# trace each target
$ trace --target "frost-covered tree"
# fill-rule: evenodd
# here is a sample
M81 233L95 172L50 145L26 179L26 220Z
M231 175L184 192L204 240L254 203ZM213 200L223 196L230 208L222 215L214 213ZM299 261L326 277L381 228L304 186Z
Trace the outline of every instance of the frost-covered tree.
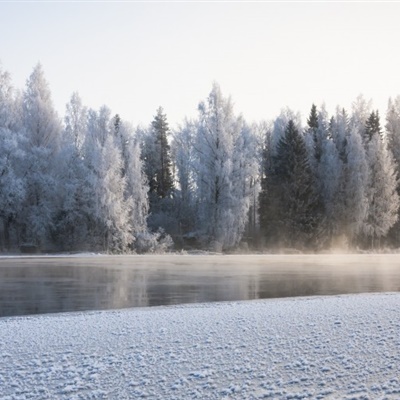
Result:
M123 168L122 177L126 180L125 195L125 199L129 212L129 222L131 226L131 230L134 241L138 235L147 232L147 217L149 208L148 195L148 187L143 165L141 158L141 153L140 144L131 125L125 121L119 120L118 124L118 128L115 133L117 134L116 139L122 155ZM116 127L114 122L114 128Z
M369 177L369 169L364 146L362 141L362 137L357 128L353 125L350 129L347 139L346 152L345 157L347 161L345 165L344 174L345 172L344 194L345 204L343 228L344 232L350 243L354 243L356 238L362 231L367 214L368 208L367 188Z
M91 241L88 224L91 206L93 203L93 193L85 181L89 173L84 161L83 146L87 129L87 108L83 106L82 101L77 93L73 93L72 97L67 105L64 119L65 123L61 141L61 148L58 154L56 167L57 177L57 183L56 210L54 215L52 231L52 238L58 249L63 250L89 250Z
M175 192L174 200L176 216L178 222L180 239L181 243L184 237L191 233L195 230L196 214L196 204L195 200L196 196L196 184L195 179L196 175L194 169L196 157L194 145L196 134L197 126L195 121L185 120L183 124L178 129L173 132L173 139L171 145L171 153L173 158L176 171L176 178L177 182Z
M346 161L346 152L345 150L347 142L347 138L349 130L349 118L347 113L344 108L337 107L335 116L331 119L330 124L330 135L337 148L341 160L344 164Z
M45 148L53 152L59 149L60 144L61 124L52 102L50 89L42 68L41 64L37 64L32 73L27 81L23 99L23 111L24 125L30 146L34 146L38 148Z
M316 180L316 190L320 194L322 202L322 210L324 217L321 226L323 233L320 240L328 245L332 245L343 234L342 229L344 217L344 177L345 152L347 129L346 125L347 121L345 111L337 112L336 118L334 117L330 118L323 104L320 110L317 114L317 118L313 132L314 134L314 146L311 158Z
M236 211L241 218L235 222L240 224L234 234L238 236L238 232L245 232L245 227L251 237L247 238L250 240L253 238L256 232L256 218L255 214L258 205L257 201L260 189L260 169L259 158L257 153L259 144L257 136L254 133L255 127L243 123L240 134L235 144L233 157L234 163L232 174L233 185L232 189L232 193L237 211ZM238 243L240 239L232 236L231 241Z
M399 177L400 167L400 96L398 96L394 99L389 99L387 112L386 117L386 126L385 124L387 141L389 149L391 150L397 165L398 175Z
M15 93L11 83L11 78L9 74L0 70L0 248L10 249L13 245L11 235L14 230L14 237L18 232L15 225L16 219L22 208L25 195L25 180L22 173L21 166L24 164L25 154L21 148L23 143L23 138L17 127L17 117L15 113Z
M368 120L366 125L367 149L367 158L369 169L369 178L367 188L367 194L368 204L367 215L364 223L363 232L367 237L371 239L371 246L375 247L376 241L387 234L389 230L396 222L398 218L399 198L397 191L397 180L395 163L392 154L383 141L381 137L381 133L379 117L378 113L373 112Z
M394 158L396 170L396 175L399 181L400 177L400 96L398 96L394 99L389 99L387 112L386 117L386 126L385 124L386 131L387 145L389 150L392 154ZM399 215L397 222L391 229L388 235L393 245L398 246L400 242L400 217ZM400 185L398 180L397 191L398 195L400 195Z
M371 100L367 101L363 95L359 95L353 103L352 106L352 112L350 120L350 126L352 130L356 132L362 137L363 141L366 139L365 132L366 134L366 125L367 121L371 114L372 102Z
M89 229L93 236L94 241L93 246L106 251L119 252L126 250L132 243L133 239L130 227L130 205L125 197L127 184L126 177L122 175L124 166L121 151L115 136L112 131L111 113L107 106L102 106L99 111L89 110L88 117L88 130L84 146L84 158L88 172L85 179L86 186L93 194L93 204L90 210L89 223Z
M56 180L55 169L55 160L60 147L61 123L54 109L48 84L45 78L42 67L39 63L34 69L27 82L23 97L23 131L26 139L25 154L26 193L26 197L20 220L23 227L22 240L40 246L45 246L49 241L49 233L52 227L54 212Z
M343 163L340 158L339 153L335 144L331 138L326 138L322 144L321 153L321 157L318 170L318 179L321 198L323 205L324 221L324 230L325 240L331 245L337 236L341 234L341 228L343 220L343 192L342 188L344 169Z
M254 171L254 174L250 182L250 192L251 190L249 216L245 234L250 244L257 246L260 246L260 229L259 206L260 195L266 172L270 153L272 149L271 142L272 122L262 121L259 123L251 126L254 156L257 164L257 171Z
M102 149L101 166L98 171L100 179L103 184L101 190L97 191L98 197L98 209L100 210L102 221L104 228L104 249L120 252L125 251L132 243L133 239L130 227L131 223L130 218L130 210L132 203L130 198L126 199L125 195L126 191L126 177L121 175L123 164L121 153L115 143L115 139L109 135Z
M23 208L26 191L26 182L22 174L21 176L19 166L24 163L25 153L20 148L21 138L19 134L8 130L0 126L0 148L1 150L0 161L0 249L4 246L7 250L13 247L11 240L11 231L14 230L14 235L18 232L16 224L17 218Z
M87 123L87 108L83 106L82 101L78 93L74 92L71 97L70 101L66 106L66 111L64 120L65 122L65 129L64 133L67 137L67 141L73 143L76 149L80 152L85 138Z
M219 86L215 83L206 101L199 104L199 118L194 147L196 155L194 170L196 174L196 183L198 208L197 219L197 226L204 240L216 248L232 248L240 242L248 216L250 192L250 183L253 173L256 168L254 156L250 156L245 146L250 143L250 135L241 117L235 116L230 98L223 97Z
M312 105L306 128L302 129L300 116L286 107L271 124L247 125L243 118L235 115L231 100L222 96L219 86L215 83L208 98L199 105L198 120L186 121L173 133L170 147L168 121L161 107L147 130L135 129L105 107L97 111L86 109L77 93L73 94L66 108L63 128L52 103L50 89L39 63L33 70L22 93L13 89L9 74L0 68L0 249L14 249L26 242L44 249L76 250L87 249L117 252L166 250L172 239L158 228L164 228L183 244L188 240L215 249L228 249L257 236L258 223L268 244L299 247L316 247L335 243L337 237L354 245L379 245L382 238L389 237L393 245L398 246L400 241L399 203L400 149L400 97L389 101L384 133L381 127L378 111L372 111L370 102L359 96L353 104L351 116L340 108L330 119L324 107Z
M68 188L65 193L61 196L64 201L70 204L70 210L73 211L72 203L76 203L76 207L83 211L85 208L87 210L88 205L84 206L81 202L83 202L83 194L88 191L83 187L85 179L84 178L87 172L85 167L83 149L83 144L85 140L87 132L88 116L88 108L84 106L78 93L74 92L71 97L70 101L66 104L66 108L64 120L64 130L62 140L62 149L60 153L60 166L59 170L60 178L60 184L64 189Z
M114 252L120 252L134 249L138 235L147 234L146 218L148 209L147 186L142 167L139 144L135 139L133 128L117 115L111 119L111 111L105 105L98 111L90 110L86 112L79 98L75 94L67 108L66 126L59 166L59 205L55 220L55 239L66 248L93 249Z
M57 178L56 208L53 219L52 234L52 239L57 249L66 251L77 250L90 250L94 232L90 232L88 224L93 202L93 193L91 186L87 185L87 178L90 172L88 170L83 159L80 154L73 141L68 144L64 138L62 147L58 155L57 170Z
M13 125L13 110L14 93L14 89L11 82L11 75L6 71L2 71L0 63L0 127L11 130Z
M271 142L271 150L272 154L275 154L278 142L285 134L286 129L289 122L291 120L299 131L302 131L301 118L300 113L296 113L289 108L285 108L281 110L281 111L279 116L274 120L272 129ZM306 141L307 147L313 147L312 141L311 139L309 144L306 136Z
M349 240L347 236L347 216L348 214L346 202L346 181L349 171L346 166L347 162L347 146L349 134L349 118L345 109L337 107L335 115L330 119L329 128L329 140L325 143L328 147L324 152L326 158L325 173L323 179L325 188L324 193L328 190L330 201L324 200L325 205L326 221L328 229L328 236L330 236L330 244L333 246L345 246L349 244Z
M330 243L333 237L337 232L339 223L337 219L338 215L338 205L340 184L340 180L342 172L342 166L337 149L331 137L331 126L332 122L329 118L328 114L323 104L318 112L315 106L313 105L308 123L309 127L305 135L313 135L313 150L310 156L310 164L312 168L315 179L315 190L320 195L321 201L321 208L320 213L322 218L320 222L321 232L319 239L321 243L326 242Z

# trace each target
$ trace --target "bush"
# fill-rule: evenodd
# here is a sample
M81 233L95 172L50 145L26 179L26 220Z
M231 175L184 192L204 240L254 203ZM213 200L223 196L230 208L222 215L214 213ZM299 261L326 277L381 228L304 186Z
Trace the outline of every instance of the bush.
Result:
M174 244L172 239L170 235L166 234L162 228L159 228L155 233L145 232L141 233L136 236L135 248L138 253L150 253L161 254L165 252L171 248Z

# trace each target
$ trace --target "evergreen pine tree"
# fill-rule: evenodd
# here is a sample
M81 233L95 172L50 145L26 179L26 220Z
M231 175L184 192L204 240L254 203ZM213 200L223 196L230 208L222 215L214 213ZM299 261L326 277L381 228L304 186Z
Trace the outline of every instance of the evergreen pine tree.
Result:
M378 134L382 137L382 131L380 125L380 121L378 109L376 112L372 111L372 112L367 120L365 124L365 141L367 142L371 141L372 138L374 134Z
M311 246L318 230L318 222L320 218L320 201L315 191L315 184L313 174L309 164L307 151L304 139L295 126L294 122L290 119L283 137L278 141L276 152L272 159L271 175L263 184L262 194L260 199L261 213L268 216L273 216L273 219L268 221L261 215L261 222L263 227L269 226L268 231L274 228L277 244L298 247ZM267 209L262 210L266 205Z
M322 153L322 145L320 132L319 125L319 117L316 105L312 103L312 105L309 117L307 121L308 128L307 128L305 133L308 138L309 142L312 143L311 147L312 149L311 154L312 160L312 164L317 170L317 166L320 161Z
M170 234L175 235L177 230L176 221L173 215L173 200L172 196L174 188L170 147L168 140L169 129L166 115L164 113L162 107L159 107L156 114L149 128L138 132L141 142L142 153L141 154L145 174L149 188L148 192L149 206L149 211L148 226L152 231L156 231L160 228Z
M114 133L117 137L118 136L120 129L121 125L121 121L122 122L120 117L119 114L116 114L113 119Z
M156 115L152 123L152 128L156 147L156 152L155 157L158 158L158 164L153 177L149 180L151 184L150 190L155 192L159 198L164 198L169 196L173 188L172 165L170 150L167 137L169 130L166 114L163 113L163 108L159 107Z
M318 127L318 117L317 108L315 104L312 104L312 105L309 118L307 119L307 123L310 129L317 129Z

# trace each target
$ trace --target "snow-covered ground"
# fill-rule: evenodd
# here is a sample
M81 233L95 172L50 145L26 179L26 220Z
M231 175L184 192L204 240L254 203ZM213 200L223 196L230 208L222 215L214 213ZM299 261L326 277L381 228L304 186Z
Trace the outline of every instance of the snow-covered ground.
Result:
M219 399L223 398L248 399L268 398L277 399L400 399L400 293L378 294L249 301L230 303L214 303L168 307L6 318L0 319L0 399L124 399L133 398L172 399Z

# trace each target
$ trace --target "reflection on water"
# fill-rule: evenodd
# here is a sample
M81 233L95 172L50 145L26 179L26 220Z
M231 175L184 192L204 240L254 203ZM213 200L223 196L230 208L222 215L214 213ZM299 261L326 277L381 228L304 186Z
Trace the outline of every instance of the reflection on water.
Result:
M400 255L350 255L314 256L308 255L200 256L161 256L110 256L67 258L34 258L0 259L0 316L21 315L52 312L140 307L186 303L285 297L371 292L400 291Z

